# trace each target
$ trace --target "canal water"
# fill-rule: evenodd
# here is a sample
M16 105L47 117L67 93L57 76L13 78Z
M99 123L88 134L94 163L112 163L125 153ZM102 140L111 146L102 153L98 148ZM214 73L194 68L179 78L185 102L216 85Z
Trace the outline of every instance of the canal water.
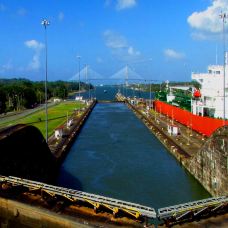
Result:
M139 88L136 90L135 90L121 86L113 85L111 86L95 86L93 90L85 92L81 92L83 93L79 94L83 96L83 98L87 99L91 97L91 98L95 98L99 100L114 100L115 98L115 96L118 91L125 95L127 98L127 96L134 97L150 99L150 94L149 92L145 92L143 91ZM75 95L72 95L68 98L72 99L75 99ZM154 93L151 93L151 98L155 97L154 96Z
M176 160L163 146L156 138L125 104L119 103L110 103L108 104L97 104L84 126L80 134L73 145L61 167L58 179L58 185L88 192L107 196L137 203L157 208L168 206L199 199L211 197L204 189Z

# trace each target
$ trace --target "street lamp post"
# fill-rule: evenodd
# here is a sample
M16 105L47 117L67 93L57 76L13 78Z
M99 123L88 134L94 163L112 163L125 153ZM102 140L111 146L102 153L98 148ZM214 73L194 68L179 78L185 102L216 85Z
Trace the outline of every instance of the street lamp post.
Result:
M149 92L150 90L149 99L149 107L151 108L152 107L151 103L152 105L152 82L158 81L156 80L152 80L150 79L146 81L150 82L149 83Z
M48 77L47 68L48 64L47 59L47 26L50 25L50 24L48 20L44 19L41 24L44 26L45 32L45 56L46 58L45 63L46 67L45 78L45 108L46 122L45 120L46 124L46 141L48 144L48 114L47 99L47 75Z
M78 68L79 82L79 112L80 110L80 89L81 91L80 84L80 64L81 56L78 55L77 57L78 61Z

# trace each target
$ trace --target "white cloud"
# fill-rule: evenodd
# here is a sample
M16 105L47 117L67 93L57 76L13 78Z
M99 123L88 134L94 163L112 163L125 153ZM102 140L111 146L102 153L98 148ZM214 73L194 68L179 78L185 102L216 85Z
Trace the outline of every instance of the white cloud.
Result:
M168 49L164 50L164 55L169 58L174 59L182 59L186 56L184 54L176 51L172 49Z
M220 17L218 16L222 13L220 12L227 12L228 10L228 0L213 0L208 8L204 10L199 12L195 12L190 15L187 20L191 27L198 30L214 33L217 33L222 31L222 22Z
M39 50L39 51L44 48L44 44L39 42L35 40L28 40L30 41L25 41L25 44L26 46L35 50Z
M208 37L205 33L199 32L193 32L191 35L191 37L195 40L207 40L208 38Z
M111 30L106 30L103 35L104 35L105 43L107 47L111 49L112 53L122 59L126 59L125 60L132 57L137 57L141 55L141 54L139 51L135 50L133 46L129 45L127 39L123 36Z
M59 12L58 17L59 21L63 21L64 17L64 13L63 12Z
M131 45L128 49L128 54L133 56L137 56L140 55L140 52L135 50Z
M34 54L32 59L28 66L28 69L31 70L38 70L40 67L40 55L41 51L44 47L44 44L41 43L35 40L28 40L30 41L26 41L25 44L27 47L34 50Z
M105 40L106 44L106 46L113 49L126 48L128 47L127 42L127 40L122 36L111 30L106 30L104 33Z
M123 10L128 8L132 8L132 7L136 6L136 0L117 0L116 9L119 10Z

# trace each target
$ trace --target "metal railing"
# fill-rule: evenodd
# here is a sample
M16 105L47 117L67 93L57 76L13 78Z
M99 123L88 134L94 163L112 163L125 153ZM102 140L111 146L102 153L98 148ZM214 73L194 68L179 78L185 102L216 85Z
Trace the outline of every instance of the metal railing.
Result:
M0 182L4 182L12 184L14 186L21 186L26 187L32 190L35 189L40 189L46 192L52 196L60 196L64 197L68 200L75 202L79 200L86 202L92 205L96 211L102 206L112 211L115 216L119 211L123 211L131 215L136 218L143 217L155 219L156 215L155 209L145 206L138 204L120 200L107 197L76 190L56 186L47 184L41 182L33 181L16 177L11 176L7 177L3 176L0 176Z
M207 216L208 217L212 216L223 210L228 206L228 197L222 196L221 197L217 197L200 200L182 204L177 205L158 209L158 219L163 221L166 223L178 223L189 220L194 220L202 218Z
M4 176L0 176L0 187L4 183L10 184L12 188L15 187L23 187L25 188L24 192L31 192L35 191L40 190L41 196L46 194L47 195L54 198L59 196L67 201L72 203L83 202L92 206L95 212L98 212L101 208L107 210L112 213L114 217L123 212L137 220L141 218L150 219L158 219L167 225L188 222L208 217L227 212L228 202L228 197L224 196L205 199L191 202L158 209L158 213L157 214L154 208L153 208L134 203L129 202L112 198L66 188L47 184L41 182L29 180L11 176L8 177ZM3 187L1 191L4 191Z

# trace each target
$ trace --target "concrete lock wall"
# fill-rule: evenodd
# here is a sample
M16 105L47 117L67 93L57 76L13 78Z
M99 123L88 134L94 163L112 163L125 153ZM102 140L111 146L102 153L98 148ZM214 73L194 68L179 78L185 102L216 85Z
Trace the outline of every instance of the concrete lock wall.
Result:
M224 126L216 130L207 140L203 146L199 151L193 158L183 161L184 165L203 186L214 196L228 195L228 126Z
M155 101L154 106L155 110L172 118L186 126L190 126L196 131L208 137L205 142L203 146L198 150L194 156L186 159L182 159L181 162L184 166L204 187L211 195L215 196L228 195L228 121L225 121L225 127L224 125L224 121L220 119L215 119L207 117L196 116L189 112L165 103L160 101ZM179 160L177 154L178 153L174 153L175 157Z

